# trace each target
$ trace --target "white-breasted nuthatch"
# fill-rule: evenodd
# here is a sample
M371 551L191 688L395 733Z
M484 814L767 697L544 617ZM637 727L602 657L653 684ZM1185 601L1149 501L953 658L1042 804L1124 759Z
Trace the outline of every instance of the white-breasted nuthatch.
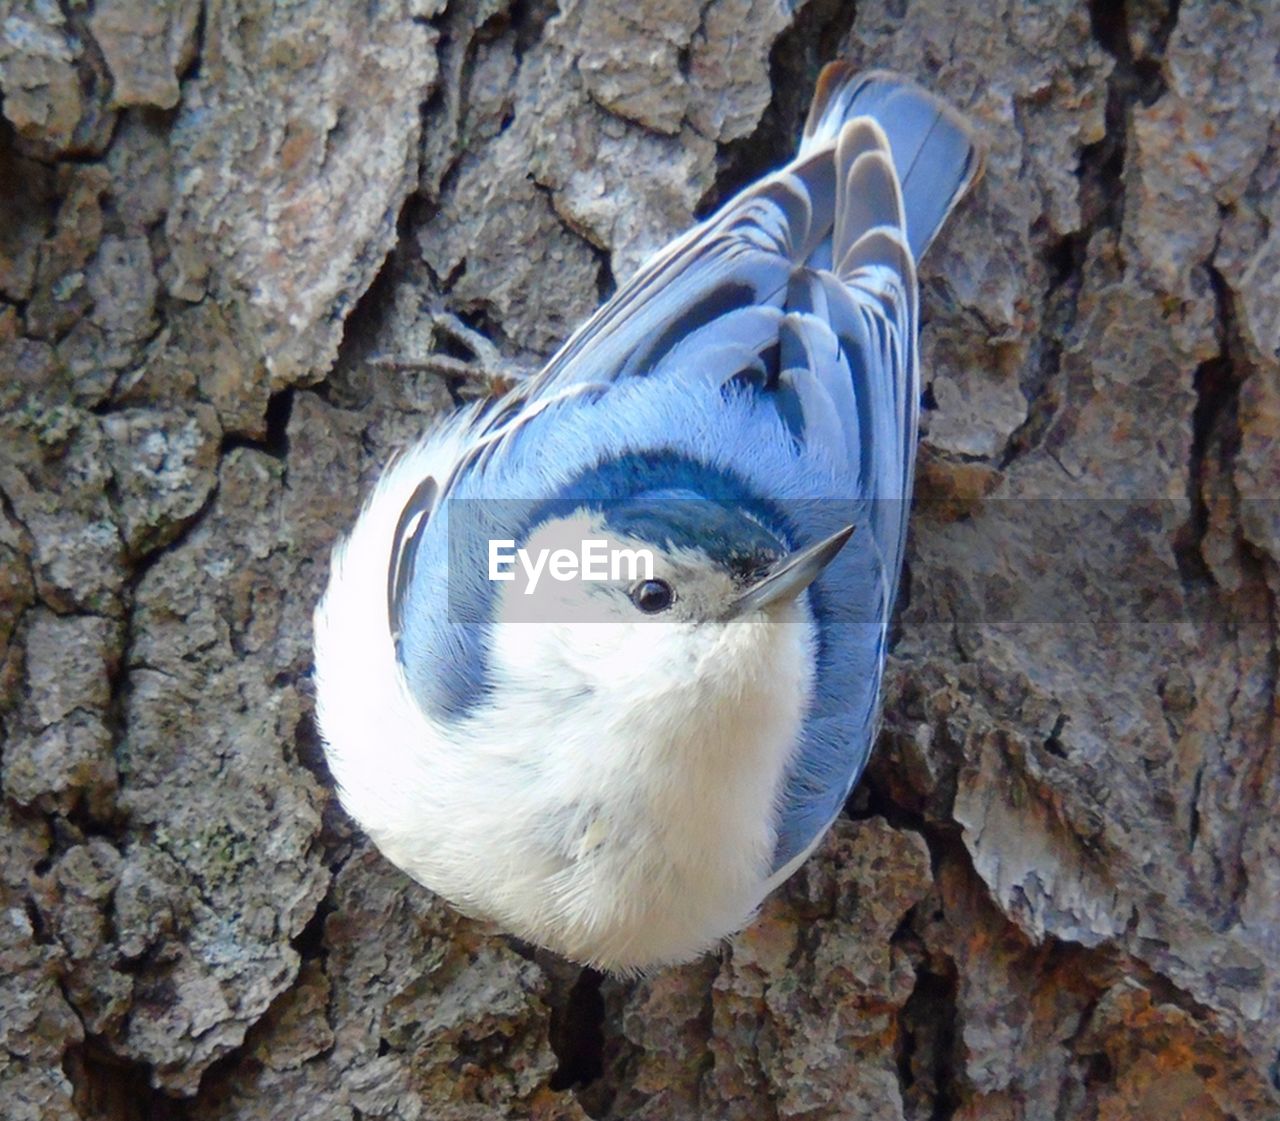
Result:
M956 113L907 79L833 63L822 73L797 157L658 253L532 377L501 398L454 414L388 467L333 561L331 581L315 615L317 716L342 803L392 862L461 909L576 960L625 973L690 959L746 924L767 894L797 867L830 825L864 767L875 732L886 635L902 561L919 411L916 262L980 167L971 133Z

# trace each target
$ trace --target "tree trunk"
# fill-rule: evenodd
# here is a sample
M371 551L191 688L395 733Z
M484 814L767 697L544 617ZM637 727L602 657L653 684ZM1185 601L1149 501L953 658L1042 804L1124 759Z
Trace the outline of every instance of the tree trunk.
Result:
M5 1118L558 1119L1264 1119L1280 1110L1280 768L1276 729L1280 562L1280 5L1199 0L967 4L954 0L630 0L384 0L372 3L242 0L0 0L0 716L4 727L0 845L0 1112ZM908 72L964 109L986 140L988 173L921 266L926 396L916 515L872 770L825 843L745 933L714 957L636 981L609 980L522 947L454 913L383 860L337 806L311 719L310 613L326 578L329 551L382 463L474 384L375 361L475 357L477 330L514 366L535 367L647 254L791 153L820 63L836 56Z

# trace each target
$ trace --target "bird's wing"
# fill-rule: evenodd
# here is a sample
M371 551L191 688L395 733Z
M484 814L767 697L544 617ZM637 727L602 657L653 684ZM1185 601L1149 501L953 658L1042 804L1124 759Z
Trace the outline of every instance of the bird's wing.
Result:
M659 359L692 334L735 313L757 307L780 306L792 265L803 262L829 227L835 174L830 158L819 155L803 166L793 166L772 175L738 195L716 215L677 239L655 256L569 339L529 387L533 398L581 380L608 381L635 374L648 374Z
M441 489L440 481L433 475L428 475L419 482L401 512L394 530L388 569L387 597L388 617L393 642L398 643L403 630L405 605L413 577L416 554L423 530L434 512Z
M797 160L736 196L715 215L659 252L571 337L541 372L504 399L487 415L484 457L519 435L531 413L572 395L603 392L620 379L643 375L755 384L770 397L800 445L818 449L851 479L851 493L901 495L909 490L919 388L915 365L916 296L915 259L976 173L979 161L967 125L943 102L906 80L880 71L856 76L850 66L836 62L823 71Z
M857 420L845 425L861 494L870 499L868 549L853 553L815 603L825 616L823 662L841 673L819 672L819 688L780 796L772 883L786 879L834 820L866 764L874 739L887 630L903 556L914 463L919 393L916 347L917 295L915 263L982 166L970 130L954 111L920 89L888 73L855 76L841 63L823 71L800 152L832 150L837 190L828 270L809 268L793 286L791 309L808 312L841 342L840 356L852 371L852 407L845 399L838 411ZM808 348L827 357L809 362L815 381L831 392L837 380L830 351ZM809 324L811 335L822 338L822 327Z

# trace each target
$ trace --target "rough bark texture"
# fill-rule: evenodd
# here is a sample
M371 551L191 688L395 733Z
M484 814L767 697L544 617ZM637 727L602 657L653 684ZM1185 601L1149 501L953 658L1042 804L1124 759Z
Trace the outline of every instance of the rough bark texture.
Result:
M1276 729L1280 564L1280 7L1273 3L906 0L564 0L343 0L0 0L0 716L4 728L0 849L0 1111L5 1118L558 1119L1263 1119L1280 1111L1280 760ZM518 364L535 365L652 249L789 152L820 62L837 55L914 74L968 111L989 145L988 172L923 267L927 408L916 519L879 744L869 777L818 854L722 955L639 982L610 981L531 952L455 915L374 853L334 803L310 718L309 619L334 544L379 465L457 395L458 384L376 366L374 356L468 355L440 313L457 315Z

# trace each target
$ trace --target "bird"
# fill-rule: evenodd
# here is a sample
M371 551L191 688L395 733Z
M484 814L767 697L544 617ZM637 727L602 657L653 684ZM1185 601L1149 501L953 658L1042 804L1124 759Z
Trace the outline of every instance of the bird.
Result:
M795 158L745 189L653 256L535 373L495 398L451 413L386 466L348 534L336 546L314 621L316 721L340 803L390 862L460 911L577 963L622 976L644 975L713 952L750 923L767 897L801 865L839 815L865 765L878 729L881 679L904 551L920 409L917 261L982 168L977 136L960 113L909 78L832 61L821 71Z

